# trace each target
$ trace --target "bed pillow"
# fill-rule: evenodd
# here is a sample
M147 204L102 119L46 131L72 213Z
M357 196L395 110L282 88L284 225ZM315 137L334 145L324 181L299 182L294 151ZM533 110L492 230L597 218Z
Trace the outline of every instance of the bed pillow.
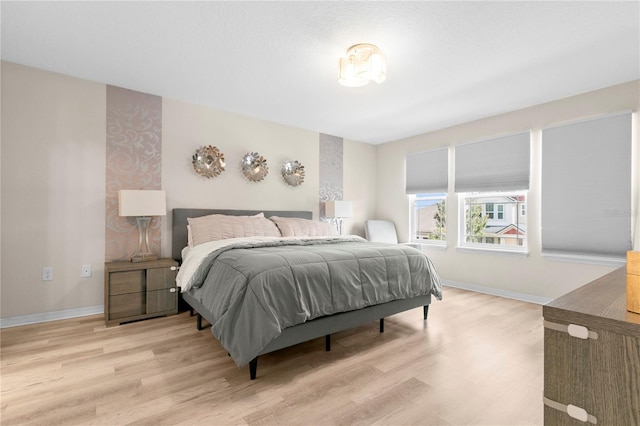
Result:
M327 236L337 236L338 234L337 230L333 224L326 222L322 222L299 218L289 218L274 216L268 218L275 223L279 229L283 237L304 237Z
M192 230L191 232L191 227L188 223L187 227L188 247L192 247L194 246L193 241ZM260 213L250 216L251 217L258 217L263 218L265 217L263 212L260 212ZM184 259L184 255L182 258Z
M232 238L249 237L262 237L266 236L281 237L280 232L273 222L265 218L263 214L252 216L237 216L217 214L194 218L188 218L188 229L190 229L192 247L207 242Z

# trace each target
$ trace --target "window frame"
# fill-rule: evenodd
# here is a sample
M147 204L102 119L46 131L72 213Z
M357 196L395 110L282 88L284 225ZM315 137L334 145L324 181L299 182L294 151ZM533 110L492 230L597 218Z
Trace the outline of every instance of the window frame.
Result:
M447 244L446 219L447 193L431 193L427 194L409 194L410 208L410 217L409 242L415 244L446 248ZM435 239L420 239L416 238L417 232L416 226L418 226L416 214L416 203L420 201L443 201L445 206L445 226L444 239L437 240Z
M517 245L499 244L479 242L466 242L466 205L469 198L514 197L524 197L524 201L521 205L526 205L528 201L528 190L519 190L517 191L504 191L478 192L458 193L458 236L457 249L463 250L511 253L528 255L529 249L529 241L528 236L525 237L523 245ZM498 203L494 202L494 219L488 219L498 222L505 222L506 218L498 219L495 218L498 212L497 205L503 205L502 215L508 210L504 207L505 203ZM515 213L516 227L521 223L517 220L520 218L520 209L518 205L514 210ZM487 214L486 207L487 202L482 200L477 204L482 206L482 215ZM488 237L484 236L481 238L495 238L495 236Z

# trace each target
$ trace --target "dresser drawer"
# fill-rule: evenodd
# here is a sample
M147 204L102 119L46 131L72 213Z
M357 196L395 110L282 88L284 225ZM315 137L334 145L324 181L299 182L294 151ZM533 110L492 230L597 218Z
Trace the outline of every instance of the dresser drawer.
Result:
M557 330L552 328L566 328L569 324L545 321L544 340L544 374L545 424L553 425L618 424L640 424L640 339L635 337L573 323L579 334L588 329L588 338L574 337L567 332Z

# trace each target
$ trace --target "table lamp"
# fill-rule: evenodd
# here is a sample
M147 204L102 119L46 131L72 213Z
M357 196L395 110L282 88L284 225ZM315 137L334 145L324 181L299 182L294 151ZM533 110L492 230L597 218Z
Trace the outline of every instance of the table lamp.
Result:
M119 207L119 216L127 216L136 217L138 229L138 249L130 261L135 262L158 260L156 256L149 250L149 226L152 216L166 216L166 199L164 190L120 190L118 193Z
M335 218L337 222L339 234L343 236L343 218L347 218L352 217L352 202L348 201L338 200L330 200L325 203L325 217Z

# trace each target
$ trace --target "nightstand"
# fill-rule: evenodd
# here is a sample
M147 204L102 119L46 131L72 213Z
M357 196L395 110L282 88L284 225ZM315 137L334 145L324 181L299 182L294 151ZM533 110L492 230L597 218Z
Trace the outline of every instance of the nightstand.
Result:
M172 259L167 258L151 261L134 263L125 261L111 262L105 263L105 276L104 287L105 291L104 304L105 321L108 326L138 320L178 313L178 291L175 281L178 267L178 263Z

